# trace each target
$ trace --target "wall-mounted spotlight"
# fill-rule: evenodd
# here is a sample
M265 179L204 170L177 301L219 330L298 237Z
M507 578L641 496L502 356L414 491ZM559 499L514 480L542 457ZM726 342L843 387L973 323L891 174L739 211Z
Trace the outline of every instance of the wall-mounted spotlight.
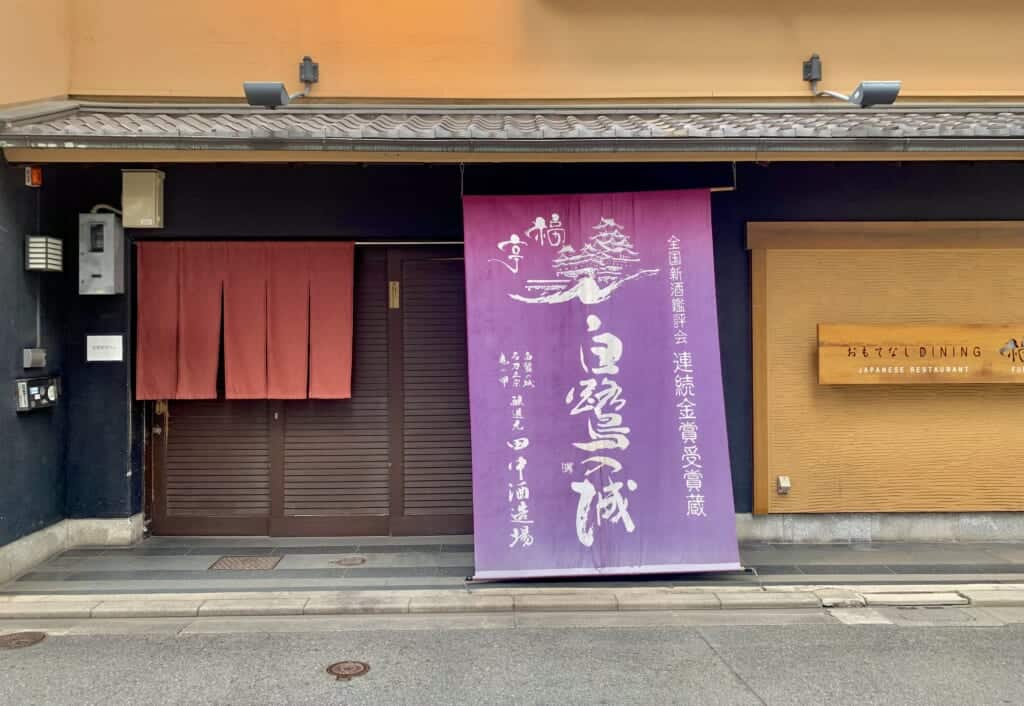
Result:
M863 81L848 95L832 91L826 91L818 90L818 85L822 79L822 66L820 56L814 53L809 59L803 62L803 80L809 82L812 94L816 96L829 96L863 108L879 105L890 105L896 100L901 88L901 81Z
M273 109L277 107L288 105L291 100L309 95L313 84L319 81L319 65L308 56L304 56L299 66L299 76L304 85L304 91L289 95L284 83L276 82L246 81L243 85L246 98L249 105L266 107Z

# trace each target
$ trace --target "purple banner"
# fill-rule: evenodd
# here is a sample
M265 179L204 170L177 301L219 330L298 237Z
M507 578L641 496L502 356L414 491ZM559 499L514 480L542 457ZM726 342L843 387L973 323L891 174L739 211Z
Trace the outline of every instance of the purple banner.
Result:
M476 579L703 571L739 569L718 343L709 194L707 190L554 196L464 198Z

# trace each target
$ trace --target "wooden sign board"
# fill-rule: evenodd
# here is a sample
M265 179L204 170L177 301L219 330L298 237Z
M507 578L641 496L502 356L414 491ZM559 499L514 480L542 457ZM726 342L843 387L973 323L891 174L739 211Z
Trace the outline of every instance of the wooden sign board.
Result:
M874 325L818 324L818 382L827 385L876 384L1024 383L1024 324L974 325Z

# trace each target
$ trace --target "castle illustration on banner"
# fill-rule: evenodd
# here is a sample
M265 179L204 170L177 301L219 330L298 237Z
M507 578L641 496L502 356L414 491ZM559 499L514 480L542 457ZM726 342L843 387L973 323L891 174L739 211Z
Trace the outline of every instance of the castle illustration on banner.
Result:
M600 303L609 299L613 293L629 281L656 275L659 269L641 269L639 254L628 235L622 233L622 227L611 218L602 217L599 223L592 229L596 231L578 251L571 245L567 244L559 248L551 264L557 277L553 279L529 279L525 285L528 295L508 294L515 301L534 304L560 304L576 299L587 305Z

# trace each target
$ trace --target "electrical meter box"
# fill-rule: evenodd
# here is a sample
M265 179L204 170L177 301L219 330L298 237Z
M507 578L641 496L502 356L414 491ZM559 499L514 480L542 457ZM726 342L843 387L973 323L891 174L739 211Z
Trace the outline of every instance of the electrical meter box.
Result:
M114 213L79 213L79 293L83 295L102 295L121 294L125 292L124 281L124 237L120 219Z
M16 412L28 412L56 406L61 393L60 386L60 378L56 376L45 376L47 377L28 378L15 380L16 390Z

